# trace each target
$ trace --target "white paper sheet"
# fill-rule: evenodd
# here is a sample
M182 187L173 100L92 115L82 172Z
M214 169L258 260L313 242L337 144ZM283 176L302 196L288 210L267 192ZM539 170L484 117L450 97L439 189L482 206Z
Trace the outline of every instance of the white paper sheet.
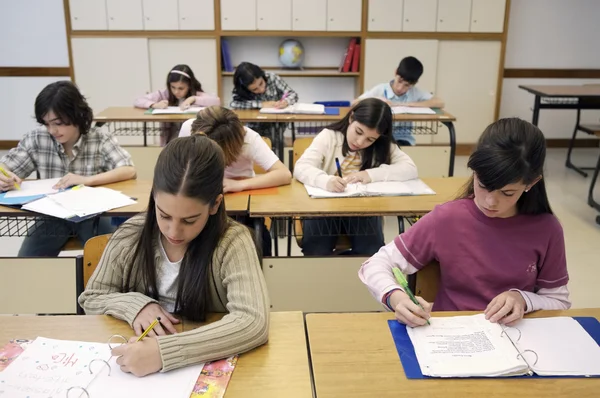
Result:
M13 190L6 192L5 197L10 198L43 195L52 194L58 192L58 190L51 188L57 184L60 178L55 178L53 179L34 180L28 181L23 181L21 185L19 190Z
M430 108L422 107L395 106L391 108L394 114L435 114L437 113Z
M177 106L170 106L164 109L154 109L152 110L152 114L193 114L197 113L201 110L205 108L203 107L192 107L185 109L187 110L182 110Z
M436 193L419 179L400 182L396 181L378 182L366 184L357 183L353 184L348 184L345 191L340 193L332 192L315 187L304 185L307 192L311 198L337 198L363 196L408 196L431 195Z

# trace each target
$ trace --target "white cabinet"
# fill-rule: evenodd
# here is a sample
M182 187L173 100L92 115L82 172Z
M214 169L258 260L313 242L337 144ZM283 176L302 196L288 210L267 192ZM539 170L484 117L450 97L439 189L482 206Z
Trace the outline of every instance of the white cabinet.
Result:
M69 0L69 6L72 30L108 30L106 4L106 0Z
M215 30L214 17L214 0L179 0L179 30Z
M437 25L437 32L468 32L470 28L471 0L438 0Z
M362 4L362 0L327 0L327 31L348 31L357 32L361 31Z
M256 30L256 0L221 0L221 26L222 30Z
M437 0L404 0L403 31L422 32L432 32L436 30L437 10Z
M178 15L178 0L143 0L144 30L179 30Z
M503 32L505 11L505 0L472 0L471 23L471 32L495 32L499 33Z
M327 0L292 0L292 29L298 31L325 31L327 24Z
M143 30L143 23L142 0L106 0L107 13L108 17L108 26L109 30Z
M292 5L291 0L256 0L257 7L256 12L256 22L258 30L281 30L288 31L292 29Z
M148 43L147 38L72 38L72 49L73 67L76 82L82 92L88 99L91 107L98 112L110 106L132 106L135 99L150 90L149 74Z
M368 31L387 32L397 32L402 31L403 12L404 4L404 0L369 0L368 9Z

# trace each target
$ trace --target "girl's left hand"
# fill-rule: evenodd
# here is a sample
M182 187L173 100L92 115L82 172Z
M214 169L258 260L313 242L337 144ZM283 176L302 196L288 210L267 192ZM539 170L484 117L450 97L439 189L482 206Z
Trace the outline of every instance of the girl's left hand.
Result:
M245 187L242 181L226 178L224 178L223 183L223 191L224 193L233 192L239 192L245 190Z
M276 102L275 108L279 109L283 109L289 106L289 102L288 104L287 100L281 100Z
M132 374L138 377L142 377L162 370L162 362L158 342L155 337L147 337L136 343L137 337L132 337L127 344L123 344L111 350L111 354L118 357L116 362L120 367L121 371Z
M71 173L70 173L61 178L58 183L53 186L53 189L65 189L77 185L82 185L80 184L87 185L88 183L88 177L83 176Z
M193 96L188 98L181 103L180 108L181 110L185 110L191 107L191 106L195 101L195 97Z
M357 172L348 175L343 179L348 183L359 183L366 184L372 182L371 178L367 172L365 170Z
M526 307L526 303L520 292L516 291L507 291L498 295L489 303L484 312L486 319L493 323L497 323L501 324L510 325L523 318Z

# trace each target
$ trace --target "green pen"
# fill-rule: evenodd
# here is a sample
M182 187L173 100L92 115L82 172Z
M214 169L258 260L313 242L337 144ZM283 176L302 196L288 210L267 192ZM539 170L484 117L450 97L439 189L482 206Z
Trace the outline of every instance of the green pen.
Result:
M425 311L423 307L417 300L413 293L411 291L408 285L408 281L406 279L404 275L399 269L394 267L395 268L392 268L393 273L397 281L404 290L404 292L408 295L412 302L419 306L424 311ZM426 324L430 325L430 321L428 319Z

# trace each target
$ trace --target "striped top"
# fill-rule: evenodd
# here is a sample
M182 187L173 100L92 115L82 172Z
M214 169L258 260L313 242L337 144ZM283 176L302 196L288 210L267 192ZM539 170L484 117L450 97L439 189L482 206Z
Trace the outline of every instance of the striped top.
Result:
M232 221L213 254L209 276L210 301L207 311L227 314L220 320L189 331L157 337L163 368L163 372L194 364L216 360L247 351L266 343L268 336L270 306L265 282L253 240L249 231L246 227ZM130 267L137 267L132 258L133 253L140 236L146 216L142 214L126 221L112 236L95 271L78 301L87 314L109 315L128 322L131 326L138 313L148 304L158 302L145 294L140 273L132 273L139 278L133 281L133 291L129 291L124 285L124 279ZM154 243L155 265L163 260L157 236Z
M362 159L359 151L354 152L348 152L348 155L344 159L340 167L343 175L344 176L360 171L362 163ZM336 171L336 175L338 174Z

